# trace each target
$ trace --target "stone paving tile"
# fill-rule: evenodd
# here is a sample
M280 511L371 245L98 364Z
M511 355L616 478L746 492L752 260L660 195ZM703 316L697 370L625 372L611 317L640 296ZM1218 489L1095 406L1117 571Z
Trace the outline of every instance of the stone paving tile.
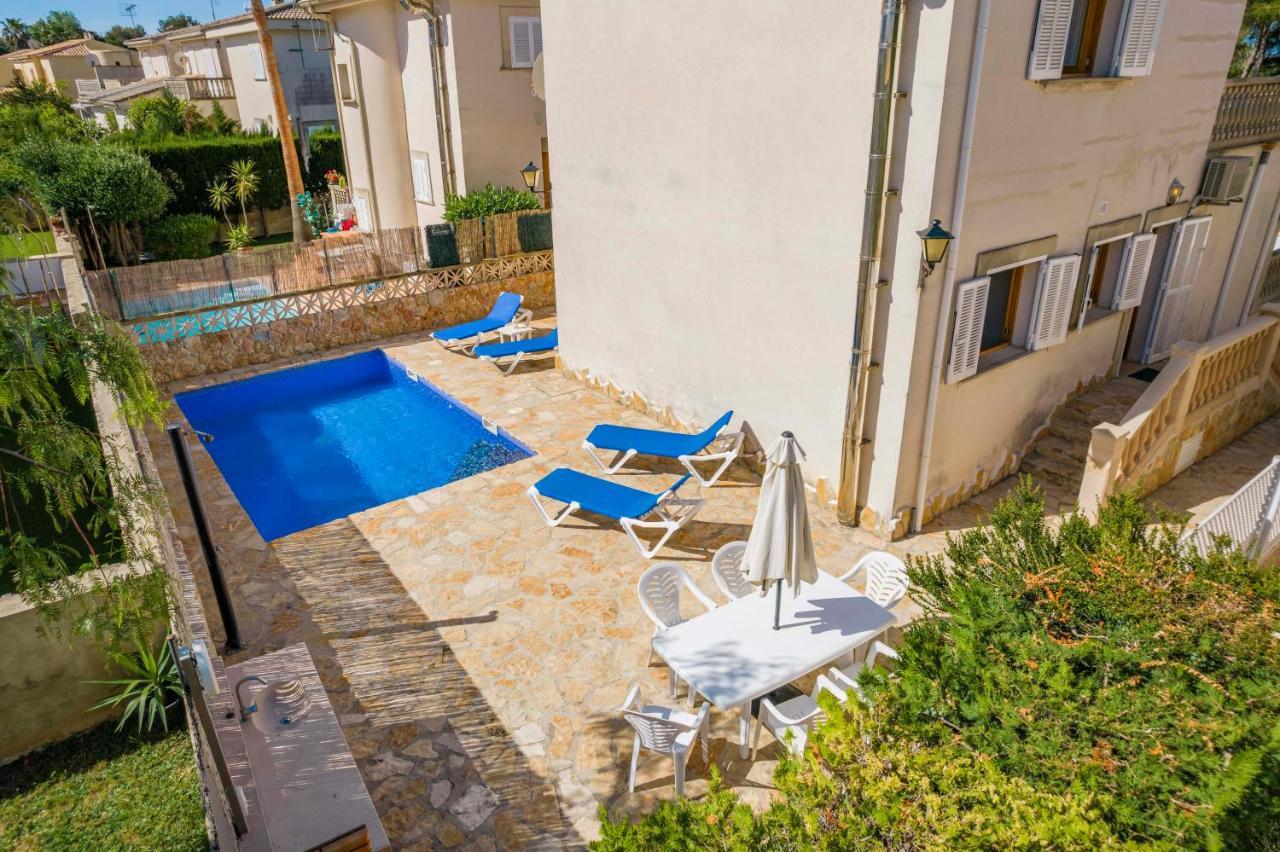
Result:
M246 640L248 656L306 641L395 848L480 850L577 847L597 836L599 804L616 814L642 814L673 795L670 762L655 755L642 756L636 793L625 791L632 737L613 711L636 679L654 700L667 703L665 669L648 664L651 627L636 601L635 584L644 569L660 560L676 561L715 599L720 597L709 575L710 556L725 542L746 538L758 494L758 478L744 467L732 468L723 484L701 491L706 507L652 562L642 559L616 524L574 520L556 529L545 528L524 495L526 486L556 465L593 469L579 443L593 424L604 421L655 427L648 418L559 374L544 361L504 377L490 365L452 354L419 335L381 343L390 355L535 449L534 457L274 541L262 542L205 450L191 438L192 451ZM1280 416L1154 493L1147 503L1199 509L1233 490L1280 447ZM712 759L730 787L757 806L770 800L777 745L770 744L755 762L738 759L736 717L713 711ZM838 525L832 512L811 505L816 554L823 569L842 573L865 551L885 546L870 534ZM948 533L975 526L1016 481L1012 477L931 523L924 534L887 547L903 556L939 552ZM162 437L154 433L157 460L197 579L205 576L187 509ZM656 488L673 480L680 468L659 463L618 476L625 483ZM307 358L176 384L170 392L275 369ZM707 766L695 752L686 791L696 797L707 790ZM919 611L909 599L896 610L902 624ZM205 606L216 626L212 594L204 587Z
M597 836L599 804L618 814L643 813L673 795L671 762L653 754L642 757L636 794L625 791L632 736L615 712L631 682L640 680L653 700L667 703L665 670L648 662L652 628L636 601L635 583L646 568L664 559L680 563L711 597L721 598L709 574L710 556L724 543L745 538L754 514L759 478L744 467L733 467L719 486L700 490L707 503L697 518L650 562L641 558L617 525L575 519L554 530L543 525L525 496L527 485L558 465L592 470L580 441L598 421L657 427L649 418L564 377L544 361L504 377L490 365L444 351L421 335L381 343L387 353L536 450L534 457L267 543L258 536L203 447L189 439L211 520L250 655L306 641L393 843L398 848L517 849L575 847ZM737 717L713 712L712 757L728 784L757 805L768 801L777 746L771 743L754 763L737 758ZM883 545L868 533L838 525L832 512L812 506L815 548L821 567L840 574L865 552ZM157 459L193 569L203 579L199 551L169 453L157 451ZM628 470L619 480L648 489L670 483L681 469L661 462ZM709 773L699 754L691 760L688 795L704 794ZM238 378L308 358L173 385L169 391ZM908 599L895 610L902 624L919 610ZM204 587L205 605L216 625L212 594ZM899 552L931 547L918 540Z

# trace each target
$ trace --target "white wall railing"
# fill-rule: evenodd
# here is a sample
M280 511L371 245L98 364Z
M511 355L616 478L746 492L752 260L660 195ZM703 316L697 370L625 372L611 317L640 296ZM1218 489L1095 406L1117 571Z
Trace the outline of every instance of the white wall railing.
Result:
M1190 544L1205 556L1212 551L1216 540L1224 536L1251 558L1262 560L1280 544L1280 456L1275 456L1271 463L1193 528L1184 533L1182 541Z

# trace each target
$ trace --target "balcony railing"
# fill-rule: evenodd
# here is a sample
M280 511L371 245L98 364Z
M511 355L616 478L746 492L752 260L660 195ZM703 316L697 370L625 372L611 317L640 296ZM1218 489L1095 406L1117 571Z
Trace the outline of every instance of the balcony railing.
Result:
M1280 139L1280 78L1250 78L1228 81L1221 99L1211 139L1210 149L1216 149Z
M1280 252L1274 252L1268 262L1260 291L1260 302L1280 301Z
M234 97L234 88L231 78L225 77L204 78L200 77L172 79L166 82L166 88L176 97L181 100L200 100L229 99Z

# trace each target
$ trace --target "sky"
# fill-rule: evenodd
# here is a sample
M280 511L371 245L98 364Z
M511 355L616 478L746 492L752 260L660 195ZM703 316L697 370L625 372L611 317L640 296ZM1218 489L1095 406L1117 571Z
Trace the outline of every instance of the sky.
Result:
M30 23L53 10L67 10L75 13L85 28L103 33L116 23L130 24L129 16L122 12L126 3L119 0L24 0L0 0L0 18L16 17ZM145 27L148 33L155 32L160 18L184 12L203 22L216 17L225 17L243 12L248 4L243 0L212 0L215 14L211 14L211 0L127 0L128 3L136 3L135 15L137 23Z

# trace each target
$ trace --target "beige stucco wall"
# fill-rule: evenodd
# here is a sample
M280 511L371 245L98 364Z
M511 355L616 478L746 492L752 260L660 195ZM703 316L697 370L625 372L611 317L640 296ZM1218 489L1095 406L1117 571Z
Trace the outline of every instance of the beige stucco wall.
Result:
M741 3L582 4L571 0L548 0L542 4L550 150L555 174L557 305L564 363L673 408L681 419L707 423L730 407L747 419L765 442L791 428L808 453L806 476L833 478L837 472L851 336L877 27L877 5L813 1L801 16Z
M449 0L450 50L458 118L455 127L462 153L458 192L477 189L492 181L495 185L523 187L519 171L530 161L541 164L541 139L546 135L545 103L531 93L531 69L505 68L503 46L507 38L502 17L503 6L517 6L536 15L537 0L501 4L492 0ZM544 46L547 37L544 25Z
M402 13L400 25L397 30L398 46L402 57L401 88L404 105L407 143L410 155L421 153L427 156L432 188L430 204L414 198L412 183L407 187L418 225L422 226L443 221L445 198L445 178L441 160L441 148L437 117L437 101L432 69L433 49L430 23L426 15L410 15Z
M404 21L404 13L393 0L375 0L336 10L332 15L336 32L334 62L349 64L353 87L359 95L355 103L339 103L349 183L353 192L368 191L378 228L404 227L416 224L417 216L412 199L412 188L398 32Z

